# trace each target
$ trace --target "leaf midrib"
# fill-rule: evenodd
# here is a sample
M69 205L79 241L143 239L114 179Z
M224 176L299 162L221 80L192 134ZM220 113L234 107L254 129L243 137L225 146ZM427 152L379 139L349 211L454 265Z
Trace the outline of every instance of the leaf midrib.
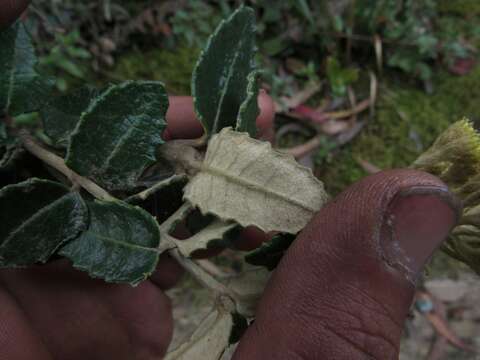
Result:
M16 227L16 229L11 232L0 246L2 248L8 244L16 235L17 233L21 231L27 226L38 218L42 216L47 212L58 204L64 201L71 193L67 193L54 201L38 210L38 211Z
M212 174L212 175L226 178L230 182L245 186L252 190L274 196L289 203L291 203L299 207L312 213L314 213L319 210L310 206L296 199L288 197L283 194L264 186L258 184L251 181L247 179L232 175L227 172L209 165L203 164L201 171Z
M157 253L159 252L157 248L152 248L135 244L130 243L113 239L113 238L106 236L100 234L95 232L90 232L90 234L86 233L85 236L90 235L101 240L102 241L115 244L116 245L125 247L133 249L148 251L150 252Z
M222 90L219 103L216 112L212 129L212 134L217 133L218 131L221 110L229 87L230 82L233 76L234 69L240 54L240 50L245 42L243 34L244 34L248 24L244 24L246 25L242 28L240 40L237 44L232 62L231 63L225 85Z

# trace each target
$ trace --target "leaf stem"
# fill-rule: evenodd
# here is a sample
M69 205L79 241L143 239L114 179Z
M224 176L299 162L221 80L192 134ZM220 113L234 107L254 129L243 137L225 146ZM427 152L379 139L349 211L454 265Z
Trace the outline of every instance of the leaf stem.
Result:
M197 264L193 260L186 258L182 256L178 249L173 249L169 251L169 252L172 257L176 259L181 266L187 271L199 282L205 287L213 292L217 295L225 295L229 297L233 300L236 295L232 291L209 274Z
M140 202L145 200L155 193L161 189L174 183L182 180L186 178L186 175L182 174L179 175L175 174L168 178L160 181L149 188L146 189L123 200L128 203L133 203Z
M33 155L57 170L64 175L75 185L79 185L96 198L105 201L115 201L117 199L111 195L105 190L87 178L81 176L69 168L65 164L64 159L44 148L36 142L32 136L25 131L21 131L19 135L25 149Z

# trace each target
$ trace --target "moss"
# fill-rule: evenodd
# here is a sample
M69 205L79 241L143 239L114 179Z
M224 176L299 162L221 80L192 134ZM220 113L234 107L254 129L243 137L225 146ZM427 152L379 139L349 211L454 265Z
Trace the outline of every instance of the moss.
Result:
M469 17L473 16L480 15L480 2L477 0L440 0L438 3L438 8L440 12L445 13L454 14Z
M190 83L191 75L199 53L199 49L182 46L178 46L173 51L161 49L155 49L142 53L136 50L119 57L117 64L112 73L112 77L122 80L127 79L136 79L155 80L164 82L169 93L180 95L190 95Z
M355 181L367 175L355 159L361 158L383 169L402 167L408 166L416 157L430 146L439 134L452 123L465 116L473 120L480 120L480 89L478 85L480 81L480 66L466 76L458 77L443 73L438 75L435 82L436 86L434 93L430 95L418 90L402 86L390 86L389 91L385 90L377 105L376 116L367 124L365 129L349 144L332 156L322 162L319 173L327 188L332 194L336 194Z

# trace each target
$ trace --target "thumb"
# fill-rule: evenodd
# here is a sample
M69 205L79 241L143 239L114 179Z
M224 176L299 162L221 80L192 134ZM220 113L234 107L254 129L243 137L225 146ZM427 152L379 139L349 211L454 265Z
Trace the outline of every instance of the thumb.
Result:
M461 207L442 182L429 174L411 170L393 170L370 176L355 184L323 208L311 221L292 245L273 274L259 305L256 320L243 337L234 356L234 360L283 359L398 359L400 337L413 297L416 280L432 253L446 237L456 222Z

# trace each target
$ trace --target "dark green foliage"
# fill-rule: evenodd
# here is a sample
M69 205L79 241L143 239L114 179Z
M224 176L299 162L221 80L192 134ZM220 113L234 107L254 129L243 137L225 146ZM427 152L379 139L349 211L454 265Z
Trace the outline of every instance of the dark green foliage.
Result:
M7 186L0 190L0 266L24 266L47 261L57 248L62 244L77 237L87 227L87 209L79 194L70 192L69 189L60 184L49 181L33 178L21 183Z
M51 82L41 77L35 70L35 66L37 62L33 46L23 24L18 22L6 30L0 32L0 115L5 114L13 116L38 110L48 97L51 87Z
M17 138L9 134L5 125L5 123L0 123L0 169L9 167L20 152L21 148Z
M90 215L90 226L80 237L66 245L60 250L60 254L72 260L74 267L86 271L93 277L99 277L109 282L128 283L135 285L148 277L155 269L159 254L157 250L160 240L160 233L155 219L142 209L120 202L105 202L98 201L88 203Z
M66 160L66 164L81 175L90 177L108 190L127 190L135 187L137 180L147 166L152 164L156 161L155 153L158 146L163 143L161 136L163 130L166 126L165 116L168 106L168 98L162 83L146 81L128 81L118 85L113 85L92 101L88 109L82 114L80 122L72 134Z
M278 234L273 237L270 241L265 243L260 247L252 251L245 256L245 261L253 265L262 266L266 267L270 271L276 268L284 254L296 237L296 235L284 234Z
M245 317L244 317L238 313L232 313L233 322L233 326L230 335L229 342L230 344L234 344L238 342L241 338L247 329L248 327L248 323Z
M254 70L255 36L255 13L251 8L243 7L234 12L230 18L222 22L209 40L201 55L193 74L192 81L192 93L197 114L203 126L208 134L218 133L223 127L235 126L240 107L247 97L248 75Z
M55 98L47 103L40 112L43 124L44 131L56 145L67 146L70 135L75 128L80 119L81 114L87 109L90 103L98 94L98 90L90 86L84 86L68 94Z

